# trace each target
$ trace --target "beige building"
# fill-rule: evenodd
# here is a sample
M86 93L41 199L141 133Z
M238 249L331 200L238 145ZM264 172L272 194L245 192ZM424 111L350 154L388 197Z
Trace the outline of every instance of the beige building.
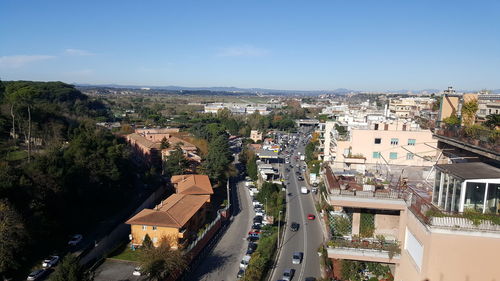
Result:
M251 139L255 142L262 141L263 137L263 136L262 132L261 132L257 130L251 130L250 136L250 140Z
M500 280L500 271L498 267L498 254L500 250L500 227L498 221L500 214L500 169L489 166L483 163L461 163L457 164L436 165L437 175L434 184L434 192L431 198L410 189L390 189L364 190L347 179L333 175L330 169L326 170L326 181L329 202L335 209L335 215L326 214L332 225L333 239L328 244L328 257L333 260L335 277L340 278L343 260L355 261L365 263L370 262L389 266L395 281L437 281ZM349 227L342 234L337 222L339 216L349 222ZM473 216L466 213L475 212ZM489 216L481 216L483 212Z
M373 123L365 127L354 128L349 131L347 135L340 136L333 125L326 123L330 133L325 133L325 159L331 160L331 166L336 169L353 170L357 170L362 171L375 165L432 166L437 155L437 141L433 139L431 130L422 130L415 124L396 120L382 123Z
M417 116L419 116L420 111L425 110L432 109L433 104L435 100L431 98L415 97L409 97L407 98L403 98L391 99L389 104L389 108L390 112L400 118L407 118Z

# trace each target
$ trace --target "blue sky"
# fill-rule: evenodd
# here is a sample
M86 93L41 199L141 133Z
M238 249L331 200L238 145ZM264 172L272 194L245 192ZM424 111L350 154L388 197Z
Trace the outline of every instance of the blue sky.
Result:
M226 86L308 90L327 90L341 87L362 90L416 89L434 88L443 89L450 85L460 89L500 89L500 1L412 1L408 0L326 1L219 0L193 1L89 1L27 1L5 0L0 2L0 79L5 80L57 80L68 82L101 84L207 86Z

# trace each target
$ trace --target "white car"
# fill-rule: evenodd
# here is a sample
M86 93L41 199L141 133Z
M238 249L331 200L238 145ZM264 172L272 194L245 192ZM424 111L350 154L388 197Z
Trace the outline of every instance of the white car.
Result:
M302 261L303 253L301 252L294 252L292 256L292 264L300 264Z
M71 239L68 243L68 245L73 246L78 245L76 244L80 243L83 238L83 236L79 234L75 234L77 235L73 235Z
M134 272L133 270L133 275L136 276L140 276L142 275L141 268L142 267L135 267Z
M309 190L308 191L307 187L303 187L305 186L301 187L301 193L304 194L308 194Z
M42 262L42 267L47 268L53 267L54 266L59 262L60 258L59 256L51 256L47 258Z
M262 211L256 211L255 215L257 216L261 216L264 217L265 213Z
M247 268L250 261L251 257L250 255L245 255L240 263L240 269L245 269Z

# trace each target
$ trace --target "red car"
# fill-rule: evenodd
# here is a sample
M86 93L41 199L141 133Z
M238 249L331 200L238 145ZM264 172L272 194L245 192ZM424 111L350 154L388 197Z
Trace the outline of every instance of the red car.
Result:
M308 214L307 219L310 220L314 220L315 219L315 215L311 214Z

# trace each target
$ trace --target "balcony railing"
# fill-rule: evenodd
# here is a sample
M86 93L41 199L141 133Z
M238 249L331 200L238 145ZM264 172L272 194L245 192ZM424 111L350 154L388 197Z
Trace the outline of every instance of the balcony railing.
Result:
M391 261L394 257L399 259L401 251L400 244L396 241L390 241L380 240L372 238L336 237L327 243L328 249L333 249L332 254L341 254L356 255L358 254L364 256L387 258ZM334 249L344 250L342 251L335 251Z
M500 215L491 215L468 212L470 213L446 212L441 210L422 197L415 193L410 193L407 203L409 210L422 222L432 227L452 229L456 230L479 231L487 231L500 232Z
M475 146L497 153L500 153L500 132L493 130L489 130L485 128L484 129L477 126L475 126L468 128L457 126L448 126L450 127L436 129L435 132L436 135L454 139L456 141Z
M408 192L404 191L389 189L390 190L370 191L347 190L339 188L331 188L331 194L335 196L358 197L362 198L389 199L408 199Z

